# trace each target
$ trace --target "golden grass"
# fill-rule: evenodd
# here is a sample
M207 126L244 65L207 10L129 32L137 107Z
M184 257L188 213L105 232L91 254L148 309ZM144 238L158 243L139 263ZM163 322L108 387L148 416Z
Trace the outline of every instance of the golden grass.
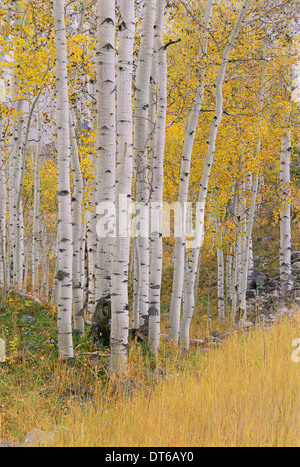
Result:
M15 388L15 397L10 404L0 410L2 425L0 429L0 439L7 438L11 425L14 433L25 433L34 427L48 432L61 424L69 429L57 436L54 442L54 446L165 447L191 447L206 446L245 447L275 447L300 446L300 365L293 362L291 357L293 350L292 341L300 336L300 317L292 321L284 320L271 329L252 330L249 336L243 333L234 335L221 349L214 350L207 356L195 350L189 359L182 359L170 343L163 344L159 364L166 366L167 379L153 385L145 373L140 348L132 347L130 357L131 368L129 378L139 382L141 386L132 397L118 397L113 395L114 383L110 383L103 393L103 386L97 385L93 388L96 409L91 404L73 404L66 413L51 406L51 396L46 398L33 390L32 397L21 398L21 388ZM72 369L62 369L57 386L65 384L72 375ZM166 359L171 353L173 358Z

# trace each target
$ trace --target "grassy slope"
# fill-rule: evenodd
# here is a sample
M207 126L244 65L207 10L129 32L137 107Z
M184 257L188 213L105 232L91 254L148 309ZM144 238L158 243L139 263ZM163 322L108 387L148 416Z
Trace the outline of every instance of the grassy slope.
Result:
M55 320L51 310L26 307L26 301L11 297L11 323L6 322L7 328L11 327L18 339L12 340L7 366L0 368L0 440L22 440L27 432L34 427L49 432L56 427L64 426L70 429L56 438L55 445L72 446L223 446L300 446L300 365L291 360L293 339L300 337L300 318L296 317L294 321L283 320L271 329L254 330L249 336L243 333L235 335L221 349L213 350L207 355L196 349L192 351L188 359L183 359L175 348L169 343L163 343L157 363L149 354L145 347L132 343L130 349L130 367L129 380L135 380L138 384L133 396L128 397L121 386L120 393L122 397L115 397L116 382L107 383L105 375L105 358L89 366L90 357L77 356L75 368L58 363L56 349L50 346L48 340L54 330ZM24 309L38 319L36 325L28 330L32 332L24 336L24 329L17 324L17 314L13 307ZM92 343L86 338L76 342L76 353L92 347ZM156 365L164 368L166 377L153 381L152 373ZM22 345L28 337L37 346L35 351L22 350ZM92 394L92 402L82 396L82 388L88 388ZM68 396L69 388L79 387L77 395ZM0 318L3 324L3 313Z
M74 336L76 363L72 368L59 362L56 348L50 344L50 337L56 337L56 321L55 310L45 305L41 307L28 300L9 293L5 309L0 310L0 336L6 339L8 360L6 366L0 366L0 440L21 440L33 427L49 432L54 428L63 425L71 429L55 441L57 445L118 446L235 446L252 445L259 446L300 445L300 422L298 417L300 400L300 365L292 362L292 341L300 336L299 319L295 322L286 321L276 325L273 330L257 330L248 338L242 334L235 336L221 349L212 350L208 356L199 349L192 349L188 359L183 359L177 349L163 341L157 363L144 345L130 343L129 379L137 382L139 388L133 398L116 398L114 389L116 382L107 383L106 373L108 358L97 359L80 355L84 351L97 350L89 337L81 338ZM216 314L215 285L216 265L214 259L206 259L201 274L197 312L191 328L191 337L203 338L220 327L213 318L208 328L207 311L208 283L213 279L210 294L212 315ZM267 244L256 243L254 252L262 257L261 269L272 270L271 276L276 275L277 261L270 253L277 251L276 234L273 242ZM163 303L170 300L172 267L166 266L163 281ZM162 367L169 376L153 385L152 374L155 367ZM27 313L37 318L33 327L22 326L17 318ZM93 402L83 401L82 388L91 390ZM168 319L166 315L162 320L162 330L167 333ZM36 350L27 350L23 347L30 342L34 344ZM79 386L78 394L70 395L70 391ZM296 244L300 237L295 237Z

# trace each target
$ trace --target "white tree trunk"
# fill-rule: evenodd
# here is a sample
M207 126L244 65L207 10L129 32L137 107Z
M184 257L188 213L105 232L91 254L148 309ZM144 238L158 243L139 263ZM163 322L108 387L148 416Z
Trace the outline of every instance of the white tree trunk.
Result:
M64 0L53 0L53 10L56 45L56 71L57 127L58 155L57 177L58 185L58 220L59 224L58 233L59 262L57 274L58 284L58 342L60 355L64 361L73 357L72 322L72 260L73 256L72 239L71 189L70 186L70 160L71 156L70 137L70 110L68 92L68 64L65 19L65 15L64 10L65 4Z
M38 105L37 112L37 138L38 142L36 148L35 160L34 181L34 200L33 223L33 234L32 257L32 291L35 292L39 289L39 276L40 254L41 241L40 212L40 174L41 160L42 138L42 134L40 110Z
M280 183L281 199L284 205L280 217L280 279L283 297L288 297L293 285L292 277L291 254L291 219L290 194L290 177L291 155L292 146L290 125L290 118L288 118L286 122L287 123L282 141L280 177Z
M70 113L70 132L71 154L71 163L73 175L73 181L74 187L72 201L72 214L73 236L73 268L72 272L73 286L73 309L74 331L80 335L84 335L84 321L83 298L82 265L83 260L82 251L82 235L83 231L82 226L82 206L84 190L83 179L80 164L77 143L75 130L74 115L73 110Z
M252 248L252 232L254 223L257 200L257 197L259 185L259 175L257 172L254 176L254 179L252 183L252 194L250 211L248 219L246 232L244 256L243 261L243 269L241 281L240 285L241 295L240 294L241 300L240 308L244 315L244 319L246 319L247 313L247 306L246 297L250 256ZM260 96L259 111L260 109L259 129L259 133L257 143L256 154L259 155L261 151L261 140L262 118L263 111L265 99L266 66L266 47L264 47L263 56L264 60L263 63Z
M0 264L0 282L2 285L2 295L1 304L3 304L5 300L6 286L6 205L7 201L6 184L5 166L4 157L4 149L3 128L1 120L0 123L0 243L1 247L0 252L1 257Z
M151 221L151 226L152 236L151 241L150 264L149 305L149 345L151 350L155 353L158 351L160 339L160 312L163 246L163 225L162 221L163 203L164 168L165 135L166 127L167 105L167 54L163 39L163 33L165 6L165 0L157 0L154 42L153 69L152 79L157 89L156 99L157 113L157 118L153 141L152 168L152 181L151 206L153 210L155 209L158 230L154 231Z
M185 204L188 200L188 195L190 174L192 155L199 117L203 102L206 87L205 83L206 69L206 62L208 46L208 33L215 3L215 0L208 0L204 20L204 24L205 30L203 34L201 46L199 52L199 59L201 63L199 81L192 108L189 115L185 131L184 144L181 163L178 202L179 209L185 210ZM186 241L184 229L185 220L182 223L182 235L176 236L175 241L173 286L172 290L170 310L169 333L170 338L177 344L179 339L181 309L184 278L184 264ZM186 306L191 307L187 301ZM185 214L182 218L185 219ZM191 312L194 312L190 307Z
M118 55L117 74L117 160L116 185L116 219L117 235L113 252L112 285L112 294L111 298L112 310L111 337L111 352L110 369L114 372L126 373L127 364L129 317L128 281L130 250L130 238L129 231L122 231L123 227L129 225L130 215L131 190L133 171L133 141L132 90L133 68L133 51L135 30L134 11L134 0L120 0L120 11L122 22L120 26Z
M96 192L97 218L101 223L101 215L105 214L104 203L115 203L115 174L116 152L116 83L115 72L116 48L115 0L98 0L97 39L97 169ZM99 300L110 295L112 263L112 251L114 244L114 238L109 232L109 227L107 231L102 237L98 235L97 242L96 281L96 307Z
M140 217L140 221L143 227L149 223L149 203L150 195L149 191L147 147L148 133L148 123L150 99L150 81L154 40L154 31L156 0L145 0L144 7L141 41L137 70L135 86L134 143L134 159L136 186L136 202L143 204L142 214ZM139 302L134 305L138 312L138 319L136 319L134 324L137 329L144 327L147 332L148 327L149 297L149 274L150 270L149 265L150 257L149 235L141 235L137 234L137 243L140 262L135 273L136 288L138 289L139 293L135 295L134 300Z
M228 43L222 55L222 59L216 85L216 111L211 125L208 145L208 149L202 176L198 198L200 209L201 218L197 220L198 224L197 226L198 232L202 232L204 227L204 216L211 170L214 162L216 143L218 132L223 116L223 90L228 64L229 57L242 26L242 23L248 7L249 0L244 0L241 10ZM185 350L189 350L189 332L191 320L195 309L194 288L200 252L200 246L198 245L191 251L190 279L189 296L185 297L185 301L183 309L183 313L180 331L180 335L181 347Z

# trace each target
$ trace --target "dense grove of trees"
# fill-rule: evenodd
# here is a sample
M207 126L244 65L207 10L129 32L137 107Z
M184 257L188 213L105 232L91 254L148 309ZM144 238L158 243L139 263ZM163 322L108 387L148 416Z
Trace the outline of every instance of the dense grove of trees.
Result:
M65 361L73 358L73 333L85 334L86 321L107 301L111 308L110 371L126 373L129 332L144 336L154 354L158 352L160 341L161 286L165 261L171 251L174 268L170 307L169 336L184 352L189 350L191 322L195 312L203 254L213 250L216 255L218 277L217 292L220 324L247 318L247 292L253 267L253 230L257 216L263 224L262 206L269 206L274 223L280 223L278 246L281 294L288 298L294 291L291 262L291 214L299 209L299 183L297 172L291 173L291 165L297 158L299 115L296 80L299 51L299 4L293 0L142 0L77 0L70 2L62 0L1 0L0 5L0 95L0 226L2 303L9 288L50 302L57 307L59 353ZM168 213L174 221L168 226Z

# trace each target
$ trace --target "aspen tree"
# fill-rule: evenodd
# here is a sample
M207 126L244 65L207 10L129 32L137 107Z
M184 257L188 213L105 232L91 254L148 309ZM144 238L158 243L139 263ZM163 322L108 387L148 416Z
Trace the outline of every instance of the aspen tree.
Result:
M291 254L291 220L290 191L290 185L291 179L290 175L291 157L292 145L290 123L290 117L286 117L284 124L285 125L284 134L282 138L282 145L280 161L280 192L283 205L282 211L280 215L280 279L283 297L287 298L292 289L293 284L292 277Z
M116 37L115 0L98 0L97 27L97 171L96 190L97 218L101 223L101 216L105 215L107 210L105 203L109 203L113 204L115 201L115 174L116 152L116 82L115 73ZM110 295L112 262L112 251L114 243L114 232L110 232L110 226L108 226L107 231L97 238L96 284L96 307L99 300Z
M247 315L247 310L246 295L248 279L249 265L250 261L252 233L255 215L256 206L259 183L259 175L257 172L252 183L252 191L250 211L246 230L246 234L244 254L242 265L242 269L243 271L240 285L241 297L241 302L240 307L244 315L244 320ZM260 93L259 114L260 112L259 123L259 132L256 151L257 156L259 156L261 149L261 139L262 121L265 98L266 67L266 63L267 53L266 46L264 46L263 55L263 59L262 76Z
M136 197L135 201L141 205L140 224L144 232L149 229L149 203L150 197L147 143L148 145L148 123L150 99L150 81L154 40L154 29L156 9L156 0L145 0L144 5L140 48L136 74L134 106L134 149L135 191ZM148 330L149 294L149 276L150 246L149 235L137 231L136 246L136 253L139 263L135 269L135 286L134 305L136 312L134 319L134 327L137 329L144 327L146 331Z
M40 171L41 161L42 139L42 133L41 122L40 109L38 105L37 110L37 140L38 142L36 148L35 161L34 184L34 200L33 223L33 234L32 257L32 290L34 291L38 290L39 286L39 272L40 258L41 236L40 218L41 214L40 207Z
M114 372L126 373L127 365L127 356L129 321L128 279L130 251L130 237L128 229L130 218L131 189L133 173L133 126L132 103L133 59L133 54L135 27L134 0L120 0L120 15L121 21L120 25L117 69L117 158L116 185L116 233L115 246L113 250L112 285L112 294L111 298L112 310L111 335L111 352L110 369Z
M6 190L5 162L4 157L4 151L3 128L1 120L0 122L0 253L1 257L0 266L0 282L2 285L2 297L1 302L3 306L5 300L6 288L6 224L6 205L7 201Z
M160 339L160 305L162 270L163 240L162 241L163 231L162 221L163 203L164 165L165 139L167 108L167 55L166 48L163 41L163 33L165 6L165 0L157 0L154 41L154 47L152 79L156 92L155 96L157 113L153 138L152 171L151 185L152 189L151 194L151 206L155 215L155 225L159 229L154 231L150 221L152 236L151 240L150 259L149 306L149 346L154 353L157 353Z
M73 110L70 113L70 132L71 154L71 164L73 175L73 179L74 187L72 199L72 215L73 237L73 265L72 270L73 292L73 305L74 331L80 335L84 335L84 321L83 298L83 286L81 274L83 257L82 252L82 212L83 190L84 190L82 174L80 164L75 130L74 115Z
M57 107L56 111L57 127L58 155L57 180L58 184L58 240L59 256L58 269L56 275L58 282L58 342L60 354L63 360L73 359L72 321L72 260L73 256L72 239L71 187L70 186L70 164L71 154L70 131L70 109L68 93L68 66L65 19L65 4L64 0L53 0L53 10L56 45L56 97Z
M202 38L199 53L199 59L202 64L199 74L199 81L191 110L187 121L184 139L184 145L182 155L180 174L180 179L178 197L178 206L184 210L185 204L188 200L189 181L192 155L200 112L201 111L206 87L205 82L207 53L208 49L208 33L215 4L215 0L208 0L204 18L204 32L201 32ZM180 317L182 300L184 276L184 263L186 242L184 228L185 230L185 215L184 213L182 225L182 235L175 237L174 262L174 271L170 310L169 335L175 343L179 343Z
M204 219L206 202L211 171L214 162L216 145L218 132L223 116L223 102L224 104L223 90L228 64L229 57L242 26L244 18L248 8L249 0L244 0L239 14L227 45L222 55L221 63L215 89L216 100L215 109L215 115L211 124L208 142L208 148L198 195L198 202L201 207L201 218L198 222L197 228L201 233L204 223ZM183 312L180 329L180 344L182 349L189 350L189 332L191 320L195 309L194 292L194 288L200 252L200 247L199 245L191 250L189 289L185 297ZM175 341L178 341L178 337L175 336Z

